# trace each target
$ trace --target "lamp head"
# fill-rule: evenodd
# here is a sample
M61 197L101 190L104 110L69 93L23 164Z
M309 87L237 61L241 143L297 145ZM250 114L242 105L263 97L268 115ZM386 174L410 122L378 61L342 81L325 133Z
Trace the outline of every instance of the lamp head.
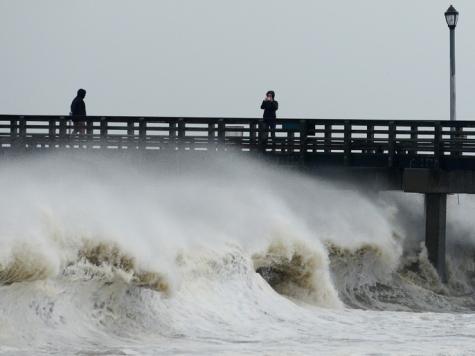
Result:
M450 29L455 29L456 26L458 21L459 13L451 4L450 7L448 9L445 13L445 17L447 24Z

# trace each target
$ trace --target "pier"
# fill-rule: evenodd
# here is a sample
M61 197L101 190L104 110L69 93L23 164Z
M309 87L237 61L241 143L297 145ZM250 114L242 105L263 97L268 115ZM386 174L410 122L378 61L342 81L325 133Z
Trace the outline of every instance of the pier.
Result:
M0 156L12 159L20 155L61 150L138 151L157 156L179 152L200 155L208 155L214 152L238 152L315 173L331 171L352 179L368 182L378 181L382 184L377 189L389 189L425 195L425 238L429 258L444 282L447 278L445 255L447 194L464 193L475 194L475 121L371 120L276 119L276 129L268 130L262 119L236 118L148 117L89 116L77 119L85 123L84 134L72 133L71 116L57 116L0 115Z

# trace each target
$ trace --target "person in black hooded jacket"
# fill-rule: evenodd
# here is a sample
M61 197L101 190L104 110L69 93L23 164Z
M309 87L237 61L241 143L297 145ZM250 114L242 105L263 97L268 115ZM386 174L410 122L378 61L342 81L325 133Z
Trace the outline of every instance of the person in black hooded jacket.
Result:
M77 133L81 134L85 133L85 121L82 121L86 115L86 106L84 100L86 94L86 90L82 89L78 89L77 95L74 99L71 104L71 115L73 118L74 125L74 129L73 134Z
M278 103L275 99L275 92L273 91L269 91L266 93L266 97L262 103L261 107L264 111L263 117L264 119L269 121L273 121L273 119L276 119L276 112L278 109Z
M275 129L276 121L276 112L278 109L278 103L275 99L275 92L271 90L266 93L266 97L262 103L261 107L264 111L263 116L266 129L266 135L268 135L269 131L273 131Z

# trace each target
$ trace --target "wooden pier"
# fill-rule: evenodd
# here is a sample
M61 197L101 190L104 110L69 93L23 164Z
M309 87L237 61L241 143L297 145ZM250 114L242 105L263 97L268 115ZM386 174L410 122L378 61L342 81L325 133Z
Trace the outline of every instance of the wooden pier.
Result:
M167 151L172 150L212 151L232 149L243 152L255 151L288 155L297 153L305 157L331 157L335 164L367 166L411 167L453 169L475 169L475 121L459 121L357 120L277 119L275 130L267 130L264 121L257 119L228 118L132 117L101 117L91 116L80 119L85 125L84 134L72 134L72 122L70 116L26 116L0 115L0 147L1 151L16 150L44 150L84 148L99 149L123 149Z
M314 170L329 166L343 168L349 173L358 169L366 169L367 175L383 174L394 177L395 188L407 192L426 194L426 241L429 257L443 280L446 280L445 251L446 195L453 193L475 193L475 121L365 120L281 119L276 120L275 128L270 129L262 119L240 118L154 117L89 116L73 118L84 124L83 133L73 132L72 116L0 115L0 154L5 157L13 157L34 152L46 152L58 150L72 150L143 151L158 157L162 154L177 152L190 152L203 154L230 151L270 158L279 163L292 164Z

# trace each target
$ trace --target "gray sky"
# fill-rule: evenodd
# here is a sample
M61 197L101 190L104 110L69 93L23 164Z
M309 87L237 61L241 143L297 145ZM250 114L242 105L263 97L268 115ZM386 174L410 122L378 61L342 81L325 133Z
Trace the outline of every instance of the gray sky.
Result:
M254 117L261 116L260 103L267 89L275 89L281 108L279 117L448 119L449 111L449 31L442 15L450 3L440 0L238 0L41 0L0 0L0 113L27 114L68 114L70 102L80 86L89 91L86 101L89 115L148 115ZM475 119L475 38L475 0L460 0L452 2L461 14L457 31L457 69L458 119Z

